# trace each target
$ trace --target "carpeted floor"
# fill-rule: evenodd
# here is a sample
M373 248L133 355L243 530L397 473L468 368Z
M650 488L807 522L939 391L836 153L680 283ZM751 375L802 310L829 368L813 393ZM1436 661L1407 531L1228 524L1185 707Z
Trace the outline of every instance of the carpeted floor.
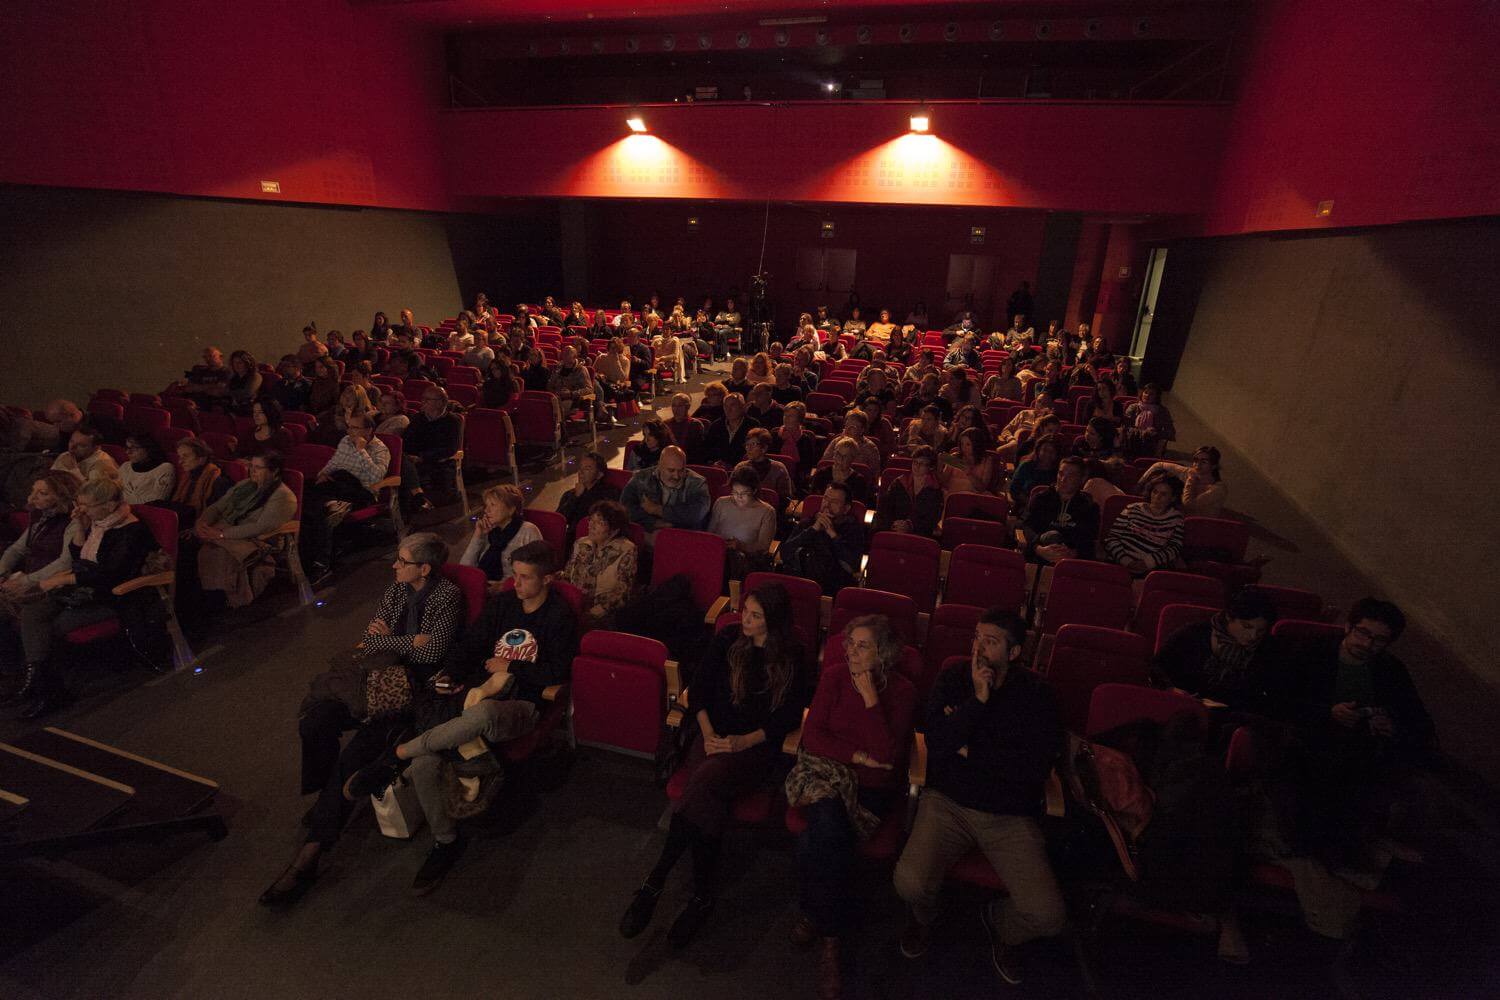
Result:
M657 825L666 801L645 762L594 750L560 755L514 776L490 817L469 825L470 849L433 895L414 899L407 888L430 843L424 830L409 844L382 838L362 806L312 891L289 913L257 907L255 898L289 861L302 836L295 713L309 678L361 631L389 577L389 541L347 561L317 607L301 610L283 589L239 617L227 643L205 646L202 671L148 681L143 673L92 673L80 700L46 721L219 780L231 835L219 844L191 834L170 841L0 868L0 995L6 998L268 998L299 997L716 998L811 997L814 960L785 941L795 916L796 885L788 837L734 835L728 844L720 909L699 939L680 955L667 949L664 929L687 894L685 863L667 892L652 928L634 942L620 939L615 922L661 846ZM1092 958L1101 996L1157 998L1333 996L1340 985L1366 996L1500 996L1493 948L1494 842L1474 827L1445 835L1446 855L1404 878L1420 901L1419 916L1373 920L1349 959L1336 967L1337 946L1309 936L1292 916L1253 914L1247 922L1255 961L1241 969L1215 961L1212 942L1118 920L1108 923ZM926 959L908 963L894 948L902 917L886 871L870 870L862 881L861 926L850 936L846 996L877 998L1067 997L1086 993L1069 941L1047 942L1028 949L1025 985L1008 990L990 970L974 896L957 891ZM551 509L571 473L528 469L529 503ZM441 529L454 543L468 530L453 507ZM630 428L622 428L602 448L616 466ZM1260 511L1262 526L1279 536L1302 529ZM1236 480L1236 507L1258 494L1247 476ZM0 738L14 737L22 727L6 720ZM1197 443L1190 421L1183 443Z

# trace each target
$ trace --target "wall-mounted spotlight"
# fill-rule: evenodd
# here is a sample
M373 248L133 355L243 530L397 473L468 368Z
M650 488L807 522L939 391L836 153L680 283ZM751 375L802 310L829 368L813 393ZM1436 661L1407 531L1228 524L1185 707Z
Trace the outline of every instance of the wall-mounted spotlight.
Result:
M639 114L635 114L626 119L626 124L633 133L643 133L647 132L647 126L643 118Z
M924 104L914 111L910 117L910 130L914 133L928 133L930 128L930 113Z

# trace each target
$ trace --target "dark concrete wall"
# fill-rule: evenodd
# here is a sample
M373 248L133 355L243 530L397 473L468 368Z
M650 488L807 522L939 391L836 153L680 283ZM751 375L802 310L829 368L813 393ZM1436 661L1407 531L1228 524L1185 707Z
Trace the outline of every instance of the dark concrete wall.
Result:
M264 361L297 348L302 327L313 319L321 330L367 328L376 309L384 309L394 321L401 307L413 308L419 322L433 322L458 311L460 291L450 237L454 217L426 213L277 205L78 190L0 187L0 401L36 406L55 395L83 399L101 386L155 392L194 360L204 344L247 349ZM468 224L459 243L483 245Z
M1189 408L1310 516L1349 559L1491 691L1500 687L1500 633L1494 623L1500 591L1500 534L1493 524L1500 487L1494 422L1500 419L1500 283L1495 282L1495 262L1500 259L1500 219L1414 225L1317 236L1249 238L1207 242L1201 293L1173 390L1175 403Z

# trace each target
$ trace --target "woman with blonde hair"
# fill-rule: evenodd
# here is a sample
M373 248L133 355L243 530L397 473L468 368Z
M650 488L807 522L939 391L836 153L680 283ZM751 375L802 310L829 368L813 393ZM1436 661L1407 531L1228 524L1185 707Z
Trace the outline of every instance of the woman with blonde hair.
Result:
M70 516L80 484L77 478L66 472L46 471L34 479L26 504L28 519L26 529L0 556L0 595L13 600L38 596L41 581L70 569L69 544L77 539L78 525ZM14 605L0 600L0 609L15 611Z
M776 379L770 355L763 351L758 353L752 358L748 368L747 377L752 384L769 383L774 384Z
M512 557L514 552L530 542L543 540L539 529L523 517L524 500L519 489L508 483L487 488L483 495L484 512L476 518L471 538L460 559L461 565L478 567L486 574L490 594L501 592L503 582L513 575Z

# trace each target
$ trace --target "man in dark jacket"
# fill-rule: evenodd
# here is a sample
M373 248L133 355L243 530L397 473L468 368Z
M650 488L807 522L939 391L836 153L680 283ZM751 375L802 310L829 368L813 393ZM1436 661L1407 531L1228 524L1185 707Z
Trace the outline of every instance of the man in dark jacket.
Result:
M1269 637L1276 618L1275 606L1264 596L1249 589L1236 593L1225 610L1207 620L1183 627L1169 636L1153 658L1152 671L1160 683L1224 704L1233 712L1267 713L1266 689L1273 670L1280 669L1285 652L1284 644Z
M1090 495L1081 490L1087 476L1087 464L1080 458L1069 456L1060 462L1055 486L1049 488L1030 505L1022 530L1026 543L1026 555L1029 560L1054 564L1064 558L1093 559L1100 526L1100 511Z
M824 489L819 510L812 522L795 530L778 551L778 565L789 574L817 581L827 595L835 595L840 588L853 584L866 546L864 527L852 508L849 488L844 483L830 482Z
M1047 683L1020 662L1027 626L1013 611L993 607L980 615L969 662L944 670L934 685L925 714L927 757L926 779L910 836L894 871L895 889L910 908L910 918L899 945L909 959L926 953L930 925L936 919L938 898L949 868L967 853L978 849L1006 884L1008 895L982 911L996 971L1011 985L1020 981L1013 949L1031 939L1058 934L1066 925L1066 908L1047 857L1045 839L1036 818L1042 809L1046 779L1060 752L1063 734L1056 705Z
M1404 664L1386 650L1403 632L1406 618L1394 604L1367 597L1351 607L1346 633L1341 639L1312 640L1295 645L1270 683L1269 699L1274 715L1295 727L1304 747L1298 757L1296 837L1302 848L1334 863L1360 863L1367 838L1382 834L1394 803L1404 798L1401 786L1412 774L1411 767L1426 762L1436 748L1436 729Z
M570 532L587 516L595 503L606 500L619 501L621 490L606 478L607 460L599 452L588 452L579 459L576 485L561 496L557 510L566 518Z
M450 412L447 394L441 386L432 385L423 391L421 411L411 419L403 435L401 478L403 492L409 504L418 509L431 509L433 505L425 493L425 488L432 486L442 478L452 484L454 468L453 457L461 447L462 427L459 417Z

